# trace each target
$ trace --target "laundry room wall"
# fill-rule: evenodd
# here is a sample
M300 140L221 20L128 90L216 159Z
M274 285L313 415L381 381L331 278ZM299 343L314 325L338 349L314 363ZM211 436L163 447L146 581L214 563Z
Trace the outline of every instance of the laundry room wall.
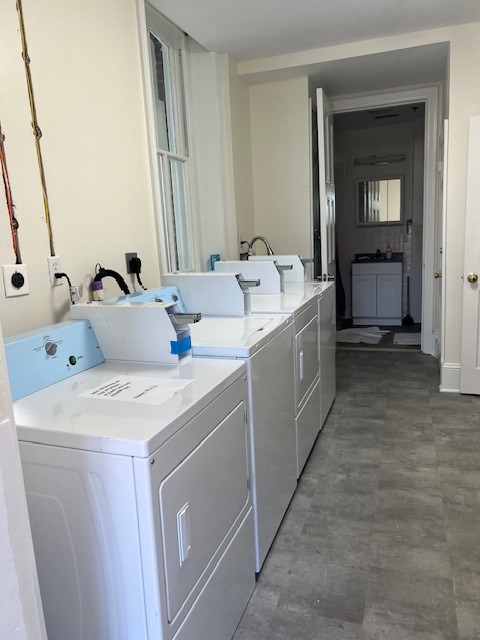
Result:
M238 75L238 63L230 57L229 61L230 79L230 105L231 111L234 181L237 230L241 240L250 240L255 234L254 196L253 191L252 158L251 125L249 95L249 87Z
M309 78L305 76L296 79L250 86L250 107L253 185L255 217L255 232L268 238L275 253L298 253L306 257L312 257L311 250L310 157L309 106ZM259 243L258 250L263 252Z
M96 262L125 274L125 252L136 251L142 260L142 279L147 286L159 283L159 268L148 160L145 114L135 4L134 0L66 1L59 4L33 0L22 0L38 117L43 136L41 140L56 253L60 256L63 269L75 284L91 282ZM68 314L68 285L50 288L47 263L49 249L22 57L15 1L0 3L0 21L2 32L0 43L0 114L12 190L18 219L22 258L27 267L30 295L5 299L2 283L0 287L0 313L5 336L64 319ZM14 258L2 184L0 191L0 264L13 264ZM105 283L109 295L120 293L116 283L108 278Z
M274 82L286 77L302 77L310 72L320 63L354 60L358 57L441 43L449 43L449 59L447 69L445 102L448 106L449 129L446 230L446 295L445 300L446 314L444 330L445 338L445 352L442 359L459 369L461 341L462 296L463 292L462 284L465 228L466 177L469 118L480 113L480 83L476 81L480 59L480 22L454 26L337 45L267 58L241 62L238 67L239 76L249 83ZM392 84L384 89L394 90L399 86L392 75ZM419 69L421 64L421 55L419 51Z

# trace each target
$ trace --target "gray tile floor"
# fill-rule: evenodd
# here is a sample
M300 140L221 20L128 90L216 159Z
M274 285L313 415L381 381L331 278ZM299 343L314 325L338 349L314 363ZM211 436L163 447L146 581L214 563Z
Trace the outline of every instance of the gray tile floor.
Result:
M339 351L337 357L337 398L302 475L297 490L257 582L257 586L233 640L463 640L480 638L480 398L440 393L436 360L415 352L373 352Z

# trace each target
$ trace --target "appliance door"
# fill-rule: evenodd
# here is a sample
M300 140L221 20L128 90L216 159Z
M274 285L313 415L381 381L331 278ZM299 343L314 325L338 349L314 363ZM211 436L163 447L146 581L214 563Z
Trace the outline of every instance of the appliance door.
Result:
M168 617L169 623L176 617L183 604L248 501L248 488L247 483L248 471L244 416L245 408L243 403L235 408L182 463L169 474L161 484L159 492L166 575Z
M139 517L143 525L140 533L141 539L148 629L151 640L187 639L192 636L183 631L188 617L188 629L203 624L204 615L210 615L213 629L226 609L230 612L230 617L238 623L254 585L254 569L252 547L253 532L237 535L244 521L247 530L251 525L250 518L245 519L251 508L249 485L249 445L245 413L247 389L243 375L224 391L149 457L134 460ZM244 559L241 572L230 572L231 558L240 552ZM210 640L222 640L221 636L213 633Z
M318 378L316 382L296 418L297 444L297 477L299 477L303 469L320 430L321 426L320 405L320 383Z
M297 414L300 408L319 373L319 342L318 319L318 305L316 301L295 320L295 380L296 410Z
M259 571L265 558L296 488L296 448L293 341L293 325L289 325L247 361L248 379L250 400L249 407L249 422L253 456L252 471L256 542L256 571Z

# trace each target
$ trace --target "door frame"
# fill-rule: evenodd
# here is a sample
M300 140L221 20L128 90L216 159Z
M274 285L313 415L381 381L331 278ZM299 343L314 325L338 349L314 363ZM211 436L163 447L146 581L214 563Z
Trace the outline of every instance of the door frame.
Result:
M437 212L436 194L438 133L439 121L439 86L429 86L390 92L361 95L345 98L340 97L330 98L334 114L368 109L402 105L423 102L425 106L424 176L423 213L423 235L422 256L423 260L422 279L422 317L421 350L426 354L435 355L434 322L433 316L435 306L433 282L434 278L435 223ZM443 334L444 326L443 314L439 321Z

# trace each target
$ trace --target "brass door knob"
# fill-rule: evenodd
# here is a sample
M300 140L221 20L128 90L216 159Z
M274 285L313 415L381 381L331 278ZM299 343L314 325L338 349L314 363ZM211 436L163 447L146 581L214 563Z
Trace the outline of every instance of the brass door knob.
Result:
M475 273L472 272L468 274L467 279L469 283L476 283L478 280L478 275Z
M436 272L435 271L434 276L435 279L442 278L442 273L438 272Z

